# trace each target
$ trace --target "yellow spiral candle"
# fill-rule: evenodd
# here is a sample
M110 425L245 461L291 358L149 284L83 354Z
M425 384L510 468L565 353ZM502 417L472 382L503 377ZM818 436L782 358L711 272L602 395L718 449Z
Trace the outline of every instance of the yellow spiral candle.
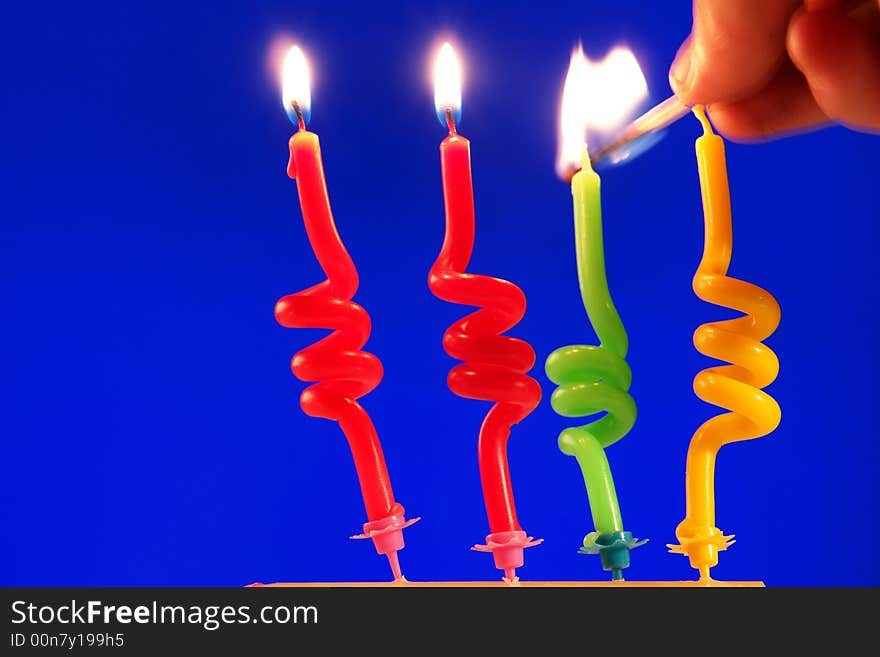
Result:
M693 281L694 292L702 300L744 313L743 317L701 325L694 334L694 344L699 353L731 364L710 367L698 373L694 381L694 393L702 400L731 411L711 418L699 427L691 441L687 456L686 485L686 516L675 531L680 544L668 546L671 551L687 555L692 566L699 570L701 579L710 579L710 569L718 563L718 552L727 548L734 541L715 526L714 472L717 452L724 444L766 436L777 427L782 416L777 401L761 390L775 380L780 366L776 354L761 342L774 332L780 321L780 308L774 297L760 287L727 276L732 250L732 224L724 141L714 133L702 107L697 107L694 112L702 124L705 133L695 141L704 213L705 231L703 256Z

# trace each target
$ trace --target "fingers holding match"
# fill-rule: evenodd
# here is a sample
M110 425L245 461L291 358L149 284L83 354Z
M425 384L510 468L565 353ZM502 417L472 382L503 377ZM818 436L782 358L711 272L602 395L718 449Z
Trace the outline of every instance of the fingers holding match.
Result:
M693 31L681 48L670 70L670 84L684 102L706 104L714 124L726 137L738 141L766 140L822 127L836 121L856 130L880 132L880 0L694 0Z
M771 82L757 94L740 101L731 103L714 103L707 107L714 127L729 140L741 142L764 141L816 129L830 123L828 116L818 105L804 76L791 62L783 66Z

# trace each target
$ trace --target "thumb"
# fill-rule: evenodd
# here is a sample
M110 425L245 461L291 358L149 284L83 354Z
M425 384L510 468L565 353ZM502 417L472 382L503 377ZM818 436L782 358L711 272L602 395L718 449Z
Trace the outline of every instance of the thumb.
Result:
M680 49L670 70L669 79L674 92L685 102L710 104L721 101L730 102L747 97L761 90L776 74L786 59L785 36L791 15L803 0L693 0L693 31Z
M857 129L875 131L880 130L880 42L872 32L880 22L880 11L876 11L869 22L862 22L839 11L800 11L792 18L787 37L787 47L790 58L806 78L815 101L828 117Z

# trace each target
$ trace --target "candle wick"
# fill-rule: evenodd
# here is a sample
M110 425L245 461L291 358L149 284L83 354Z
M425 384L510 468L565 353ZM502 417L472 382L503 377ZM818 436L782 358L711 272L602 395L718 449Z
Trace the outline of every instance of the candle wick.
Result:
M305 123L303 113L298 102L295 99L292 104L294 111L297 117L297 121L299 130L305 130Z
M449 131L451 135L457 134L456 127L453 115L452 108L447 107L445 110L445 115L446 121Z
M692 109L693 114L696 116L702 125L704 131L704 135L710 135L714 134L711 124L706 114L705 107L702 105L695 105Z
M593 170L591 158L586 143L584 145L581 156L581 170L584 171L589 172Z

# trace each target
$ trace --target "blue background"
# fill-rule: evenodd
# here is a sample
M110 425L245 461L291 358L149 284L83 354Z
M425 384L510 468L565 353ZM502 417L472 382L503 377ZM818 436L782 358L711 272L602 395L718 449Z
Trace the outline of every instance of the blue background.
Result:
M304 416L297 404L303 385L290 374L289 357L322 333L282 329L273 318L274 301L322 279L303 230L295 185L284 174L290 130L269 58L273 43L284 35L302 44L314 67L312 128L320 134L336 222L361 272L360 302L374 319L368 349L383 359L383 383L363 400L382 436L397 498L423 521L407 531L404 570L414 580L495 579L490 557L467 550L488 533L476 462L476 435L487 404L455 397L445 387L446 372L456 363L440 349L443 330L468 310L433 298L425 281L444 234L437 145L444 135L433 112L430 66L439 38L453 36L467 68L461 131L472 139L478 227L471 271L509 278L526 292L530 310L511 334L531 341L539 355L534 374L545 388L542 406L512 431L510 459L521 523L545 544L529 550L522 576L531 579L605 579L597 560L575 552L590 523L583 483L574 461L556 450L556 435L567 423L552 412L542 359L557 346L593 341L576 289L569 189L554 176L558 102L570 51L580 38L593 58L622 41L636 51L656 100L667 95L666 69L690 26L690 2L469 3L448 1L410 3L16 3L4 9L0 269L2 408L0 583L7 585L242 585L255 581L384 580L388 568L368 544L348 542L365 518L347 445L335 424ZM873 388L877 357L877 138L836 128L764 145L728 146L736 236L731 274L767 287L782 303L783 323L768 342L782 360L781 376L769 389L783 407L783 423L771 437L730 446L720 452L717 475L718 524L739 539L713 572L721 579L764 579L769 585L878 585L878 447ZM692 578L686 559L665 552L684 511L684 457L693 430L714 411L691 393L691 378L708 363L690 344L695 326L730 313L701 303L690 290L702 243L702 218L693 145L699 126L686 118L642 158L603 174L607 257L612 292L629 331L639 419L631 435L609 450L627 528L652 542L635 552L628 579Z

